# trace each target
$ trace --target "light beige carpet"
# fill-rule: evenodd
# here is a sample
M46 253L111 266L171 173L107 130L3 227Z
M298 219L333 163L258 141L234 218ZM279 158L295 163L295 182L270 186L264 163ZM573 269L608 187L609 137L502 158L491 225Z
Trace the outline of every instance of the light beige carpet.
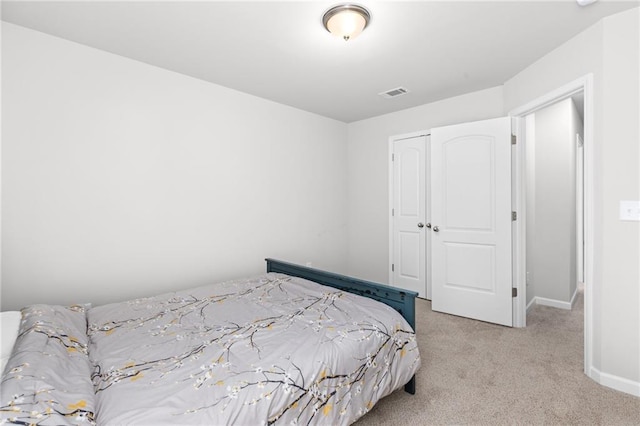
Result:
M383 399L366 415L357 422L357 426L380 425L527 425L531 424L560 425L640 425L640 399L599 385L583 374L583 324L582 295L579 296L573 311L568 311L537 305L528 312L526 329L508 328L431 311L431 302L424 300L417 300L417 333L422 362L422 366L417 375L417 393L412 396L400 390Z

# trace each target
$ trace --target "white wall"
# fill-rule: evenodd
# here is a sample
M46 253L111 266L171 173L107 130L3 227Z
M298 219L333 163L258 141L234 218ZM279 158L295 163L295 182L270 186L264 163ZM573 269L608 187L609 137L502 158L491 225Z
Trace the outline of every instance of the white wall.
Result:
M532 186L532 202L527 204L527 272L531 285L527 289L527 299L531 296L545 299L547 304L558 302L556 306L569 306L576 288L576 185L575 181L576 135L579 129L579 117L572 100L569 98L534 113L535 137L526 141L528 149L532 144L532 156L527 156L527 191ZM534 173L529 174L530 169L534 169Z
M619 377L632 381L636 396L640 396L640 222L623 222L619 220L619 200L640 200L640 7L629 12L616 15L604 20L603 55L603 113L600 124L603 130L601 166L602 170L602 225L597 232L601 233L602 243L601 298L599 305L601 312L601 363L599 367L604 382Z
M388 186L388 145L390 136L428 129L439 126L498 117L503 115L502 86L488 89L353 123L348 124L348 178L349 244L348 265L350 274L378 282L388 283L389 255L388 205L389 201Z
M589 73L594 75L594 166L592 171L594 178L594 255L592 292L593 306L593 367L589 374L600 382L640 396L640 267L640 222L622 222L618 220L619 200L640 200L640 129L638 124L640 91L639 79L640 71L640 9L636 8L604 19L539 60L505 83L504 88L505 111L510 111Z
M346 225L347 221L346 148L347 129L345 124L3 22L2 29L2 207L2 310L13 309L39 302L67 304L88 301L98 304L265 271L263 259L268 256L346 272Z

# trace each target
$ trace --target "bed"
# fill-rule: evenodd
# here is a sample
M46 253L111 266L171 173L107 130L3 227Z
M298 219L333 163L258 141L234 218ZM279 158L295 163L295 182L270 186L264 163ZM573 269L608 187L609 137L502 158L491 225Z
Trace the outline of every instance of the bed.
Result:
M52 425L77 424L121 425L232 424L350 424L368 412L378 400L404 385L409 393L415 392L414 376L421 363L415 338L415 293L267 258L267 273L251 278L230 281L177 292L94 307L84 306L33 305L23 309L19 334L3 374L0 395L0 423Z

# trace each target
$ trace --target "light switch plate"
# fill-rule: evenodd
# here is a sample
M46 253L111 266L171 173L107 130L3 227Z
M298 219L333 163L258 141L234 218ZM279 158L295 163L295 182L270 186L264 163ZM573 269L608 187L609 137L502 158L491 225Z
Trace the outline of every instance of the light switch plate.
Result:
M620 201L620 220L625 221L640 221L640 201Z

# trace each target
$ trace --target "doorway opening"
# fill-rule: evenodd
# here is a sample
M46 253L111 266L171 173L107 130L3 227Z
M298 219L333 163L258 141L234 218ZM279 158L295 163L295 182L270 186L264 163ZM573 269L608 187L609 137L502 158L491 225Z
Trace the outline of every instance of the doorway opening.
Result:
M583 166L583 91L573 95L528 115L524 119L526 137L524 141L526 186L526 292L527 314L534 305L543 305L561 309L571 310L578 297L583 277Z
M584 372L590 377L593 356L592 351L593 329L592 325L593 303L593 227L593 157L594 153L593 126L593 75L587 75L531 102L511 112L518 141L523 142L516 145L514 156L514 207L519 214L518 220L515 224L514 237L514 281L519 295L526 295L528 291L527 284L527 258L531 243L529 239L532 231L527 232L528 218L527 163L527 149L533 149L527 143L531 137L531 117L527 131L527 117L566 100L573 103L583 101L583 111L583 133L579 138L584 142L581 148L577 149L577 142L572 142L572 147L576 147L576 155L573 159L576 175L579 167L583 172L581 201L577 195L569 199L573 204L573 231L574 241L578 240L578 235L583 235L583 240L579 248L577 241L573 249L576 264L573 274L577 283L579 273L577 265L582 258L582 275L584 286ZM531 302L531 296L514 298L514 325L518 327L526 326L527 305ZM574 174L575 194L579 192L579 181ZM578 222L582 223L583 232L579 234ZM565 228L568 232L572 224L565 224ZM578 201L584 207L580 210L577 205ZM582 151L582 155L578 161L578 151ZM538 216L533 216L534 227ZM530 277L537 283L534 270L534 277ZM570 306L570 297L565 306ZM533 194L541 188L534 188ZM582 256L577 253L582 249ZM578 215L579 210L584 214Z

